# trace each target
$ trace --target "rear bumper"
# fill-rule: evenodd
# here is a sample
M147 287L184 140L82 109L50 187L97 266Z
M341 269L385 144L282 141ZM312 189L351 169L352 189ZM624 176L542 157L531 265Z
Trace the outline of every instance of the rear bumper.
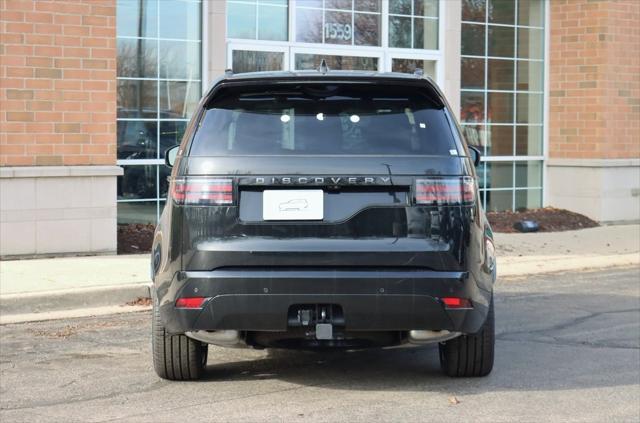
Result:
M375 269L357 270L289 268L276 269L247 267L210 271L197 271L177 272L167 291L158 293L161 315L167 329L171 334L197 330L226 330L283 332L289 330L288 314L291 308L298 305L331 304L340 306L344 315L344 330L349 331L377 331L446 330L465 333L476 333L486 318L491 293L479 289L469 272L446 272L405 269ZM175 307L176 298L194 296L210 298L202 309L180 309ZM467 309L447 309L441 301L441 297L457 297L470 299L474 307Z

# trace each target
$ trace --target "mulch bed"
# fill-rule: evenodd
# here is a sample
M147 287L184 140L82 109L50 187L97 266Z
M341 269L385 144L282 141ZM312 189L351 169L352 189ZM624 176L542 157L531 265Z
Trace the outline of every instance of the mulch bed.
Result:
M519 232L513 227L516 222L523 220L532 220L537 222L540 226L539 232L551 232L573 230L596 227L598 223L580 214L561 209L545 208L514 212L507 211L503 212L488 212L487 216L494 232L512 233ZM149 253L152 245L154 230L154 224L128 224L126 225L118 225L118 254Z
M124 225L118 225L117 236L117 248L118 254L126 254L149 253L151 249L155 227L153 224L126 224Z
M522 220L531 220L536 221L539 225L539 232L553 232L575 230L596 227L600 224L583 215L566 210L548 207L546 208L536 209L513 212L508 211L500 212L491 212L487 213L487 217L494 232L512 233L518 232L514 227L515 223Z

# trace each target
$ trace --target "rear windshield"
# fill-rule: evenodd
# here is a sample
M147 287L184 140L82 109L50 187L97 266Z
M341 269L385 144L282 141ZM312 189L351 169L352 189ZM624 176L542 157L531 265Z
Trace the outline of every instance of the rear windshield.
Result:
M455 144L444 108L414 87L394 87L353 84L349 85L314 85L282 85L260 90L250 87L227 89L208 106L196 132L189 154L193 156L281 155L449 155Z

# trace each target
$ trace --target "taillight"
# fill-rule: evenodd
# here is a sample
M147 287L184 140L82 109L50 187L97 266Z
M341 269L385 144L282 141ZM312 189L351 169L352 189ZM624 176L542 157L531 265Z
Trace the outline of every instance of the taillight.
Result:
M453 178L439 178L417 179L415 189L415 204L452 205L462 204L464 205L473 204L475 197L475 183L473 177L457 177Z
M185 205L201 205L205 206L212 205L229 205L233 203L233 183L231 179L220 179L192 177L174 179L171 183L171 194L173 199L176 204Z
M176 309L177 308L198 309L203 307L204 303L210 298L202 297L183 297L177 299L175 305Z
M446 308L472 308L472 304L471 304L470 300L462 298L452 297L443 297L445 298L441 298L442 303L444 304Z

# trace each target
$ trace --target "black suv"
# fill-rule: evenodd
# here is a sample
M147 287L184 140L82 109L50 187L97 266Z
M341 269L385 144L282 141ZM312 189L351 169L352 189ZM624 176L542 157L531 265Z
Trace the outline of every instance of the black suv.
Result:
M166 151L166 165L173 166L168 200L155 234L152 251L153 303L153 363L159 377L176 380L198 379L204 372L209 344L261 348L357 348L438 342L443 371L450 376L484 376L492 371L494 352L493 286L496 278L492 232L480 204L474 167L480 159L479 153L465 144L460 129L442 93L432 81L415 75L326 72L227 74L203 97L180 145Z

